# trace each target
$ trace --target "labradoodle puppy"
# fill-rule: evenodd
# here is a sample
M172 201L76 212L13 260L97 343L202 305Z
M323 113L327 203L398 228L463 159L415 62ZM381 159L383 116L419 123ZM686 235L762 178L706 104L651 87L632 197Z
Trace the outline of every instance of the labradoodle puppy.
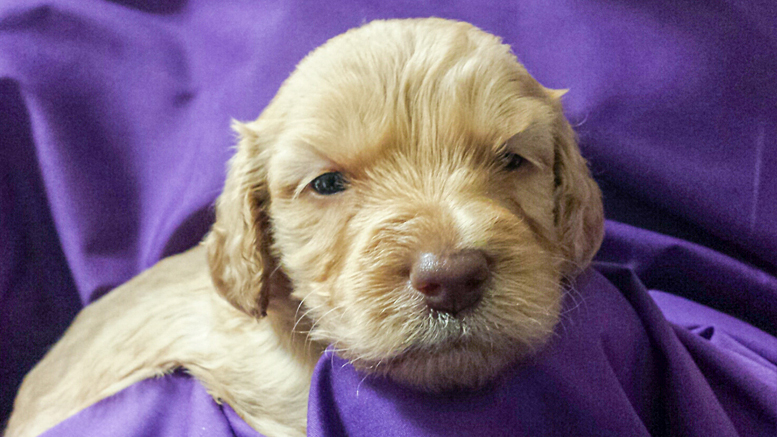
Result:
M603 236L603 216L600 194L575 143L573 131L561 112L560 93L540 86L499 39L470 25L441 19L375 21L334 38L305 58L257 120L235 126L241 137L216 209L216 222L201 246L163 261L83 310L61 340L23 381L8 428L9 437L33 436L86 407L137 382L181 367L197 378L217 400L229 403L253 428L268 435L304 435L310 374L326 344L364 373L385 375L397 382L430 391L477 386L544 344L558 322L563 283L588 265Z

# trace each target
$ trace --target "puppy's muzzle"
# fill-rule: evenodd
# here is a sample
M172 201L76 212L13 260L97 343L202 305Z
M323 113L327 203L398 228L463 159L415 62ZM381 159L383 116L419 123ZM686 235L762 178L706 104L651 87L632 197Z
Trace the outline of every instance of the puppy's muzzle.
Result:
M410 274L410 279L414 288L424 295L425 301L428 307L434 310L455 315L464 310L475 306L481 300L483 293L483 286L489 277L489 271L487 259L480 250L463 250L458 252L445 254L437 254L428 252L420 255L412 267Z

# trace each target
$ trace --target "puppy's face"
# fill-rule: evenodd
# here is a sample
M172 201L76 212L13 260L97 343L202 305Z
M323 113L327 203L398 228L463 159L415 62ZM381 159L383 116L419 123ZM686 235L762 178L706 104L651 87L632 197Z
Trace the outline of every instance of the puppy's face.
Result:
M209 238L214 279L221 292L238 307L257 314L267 303L272 272L279 268L291 282L291 298L300 302L300 314L311 321L310 337L331 344L357 367L388 375L396 380L432 390L480 385L511 361L537 348L547 339L558 319L562 280L589 262L601 239L601 202L554 95L534 81L498 39L466 24L439 20L376 22L335 38L305 58L258 121L240 127L243 137L218 206L217 222Z

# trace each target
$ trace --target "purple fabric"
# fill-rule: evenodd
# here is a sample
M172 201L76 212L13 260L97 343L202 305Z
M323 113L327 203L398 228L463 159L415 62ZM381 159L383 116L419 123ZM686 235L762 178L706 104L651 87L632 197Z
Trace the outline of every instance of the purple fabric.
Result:
M203 386L194 379L179 372L161 378L142 381L109 398L103 400L91 408L86 409L44 433L44 436L84 435L122 437L208 437L213 436L236 437L261 437L258 433L249 426L227 405L220 405L214 402Z
M591 270L581 277L566 303L563 320L552 343L531 362L516 366L503 375L503 379L480 391L437 395L418 393L383 380L365 377L334 355L325 356L319 363L313 381L309 408L309 436L413 436L450 435L453 429L457 435L478 436L633 436L666 435L699 436L773 435L777 418L774 394L777 390L776 339L749 326L749 333L758 334L750 340L771 351L761 355L747 347L744 354L726 346L721 350L678 327L670 325L631 270L612 264L601 264L596 267L603 275ZM683 318L695 312L713 314L717 312L673 296L671 305L684 306ZM711 357L713 370L697 365L699 357ZM731 391L737 396L720 396Z
M300 58L328 38L370 19L432 15L466 20L505 38L535 77L548 87L571 88L564 101L604 195L609 222L597 269L581 278L555 342L530 365L509 370L499 384L477 393L431 398L380 381L364 380L333 356L320 361L311 395L310 435L417 433L444 435L480 424L472 435L605 435L776 435L777 235L777 105L777 9L763 0L663 0L585 1L367 2L125 0L0 1L0 421L8 412L20 379L62 332L79 308L166 256L197 243L212 221L211 203L221 188L233 140L229 119L255 119ZM229 407L219 408L193 379L178 374L140 383L61 424L48 435L106 435L101 427L121 424L127 435L197 434L195 425L212 429L211 435L251 435Z

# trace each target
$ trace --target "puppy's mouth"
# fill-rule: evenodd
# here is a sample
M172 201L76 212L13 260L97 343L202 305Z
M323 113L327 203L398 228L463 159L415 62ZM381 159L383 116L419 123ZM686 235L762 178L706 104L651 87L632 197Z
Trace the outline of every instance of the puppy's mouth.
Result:
M426 344L410 346L409 350L436 352L441 352L450 348L465 345L473 340L473 322L474 314L476 310L472 308L468 308L454 315L450 313L433 310L429 310L423 326L421 329L429 334L431 338L427 340Z
M483 332L488 329L482 325L482 320L474 309L466 312L454 315L448 313L432 312L428 315L420 331L424 333L422 341L418 341L377 361L352 361L356 368L370 374L387 376L396 382L427 391L436 392L463 389L474 389L482 386L493 378L505 366L519 357L521 349L515 342L498 335L490 336Z
M547 303L546 310L529 313L537 306L525 304L515 296L522 293L508 293L497 284L497 288L487 287L478 303L454 313L436 310L429 307L421 297L403 291L394 294L401 297L391 299L387 293L381 293L384 299L363 307L355 304L347 306L343 313L327 312L312 331L313 337L331 344L342 358L348 360L359 370L369 374L387 376L396 382L430 391L479 387L486 383L510 363L532 351L543 339L555 323L552 315L555 311L552 302ZM551 295L553 290L546 290L543 294Z

